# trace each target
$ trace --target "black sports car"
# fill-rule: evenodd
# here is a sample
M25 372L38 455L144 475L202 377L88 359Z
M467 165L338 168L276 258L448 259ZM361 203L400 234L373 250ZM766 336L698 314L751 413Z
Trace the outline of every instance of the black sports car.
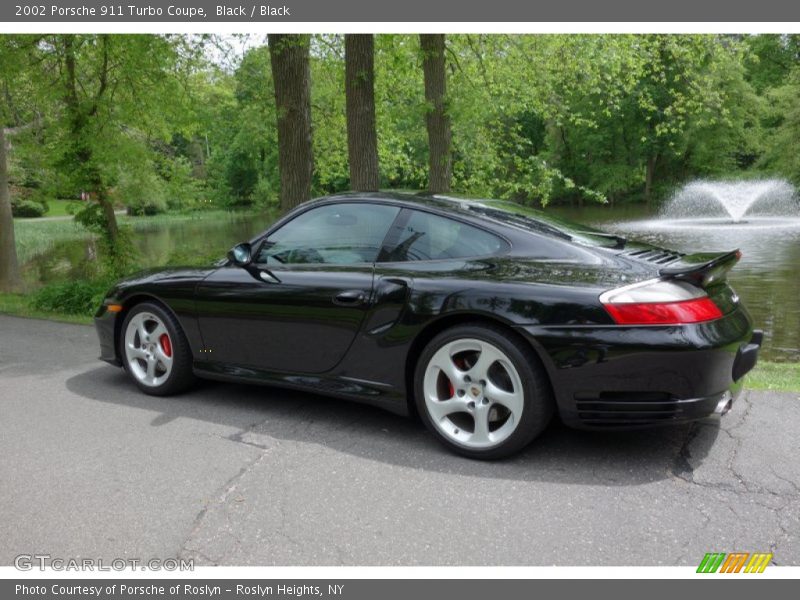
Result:
M224 261L206 268L155 269L119 282L110 292L95 316L103 360L124 367L143 392L166 396L186 389L196 377L287 386L374 404L400 414L418 413L433 434L454 451L474 458L497 458L520 450L543 430L555 411L571 427L612 429L680 422L726 412L742 386L743 376L754 366L762 337L724 277L740 253L683 255L561 221L510 202L382 193L335 195L300 205L255 239L235 246Z

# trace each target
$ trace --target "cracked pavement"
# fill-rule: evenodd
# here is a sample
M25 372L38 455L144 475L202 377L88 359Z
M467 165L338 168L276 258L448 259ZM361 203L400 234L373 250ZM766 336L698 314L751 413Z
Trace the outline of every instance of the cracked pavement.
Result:
M207 382L180 397L158 398L142 395L120 370L99 362L95 332L90 327L0 316L0 403L3 427L0 443L0 565L10 565L17 554L46 553L60 558L194 558L196 565L697 565L707 551L774 552L774 564L800 565L800 393L746 392L722 420L624 434L577 432L556 424L522 454L503 462L481 463L449 455L417 422L357 404L279 389Z

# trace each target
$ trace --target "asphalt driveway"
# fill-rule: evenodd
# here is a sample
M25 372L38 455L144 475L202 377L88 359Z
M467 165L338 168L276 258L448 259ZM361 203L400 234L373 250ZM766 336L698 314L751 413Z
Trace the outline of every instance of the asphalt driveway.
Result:
M180 397L164 399L142 395L119 369L98 362L95 333L90 327L0 316L0 565L10 565L17 554L46 553L57 557L140 558L194 557L196 564L255 565L484 565L696 565L707 551L774 552L774 563L800 565L800 395L748 391L722 421L625 434L598 434L572 431L555 424L522 455L499 463L475 462L448 454L418 423L371 408L322 397L267 388L207 383Z

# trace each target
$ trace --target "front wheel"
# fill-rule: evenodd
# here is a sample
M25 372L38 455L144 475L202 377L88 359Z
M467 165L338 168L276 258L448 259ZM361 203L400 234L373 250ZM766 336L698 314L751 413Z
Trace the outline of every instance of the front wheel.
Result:
M191 352L188 342L175 318L158 304L147 302L134 306L127 315L122 325L121 353L124 368L141 390L152 395L170 395L184 390L194 381Z
M427 345L418 361L415 376L415 397L418 410L425 424L445 446L464 456L480 459L495 459L511 455L530 443L548 424L553 412L553 399L548 379L537 357L529 347L500 328L481 324L457 326L442 332Z

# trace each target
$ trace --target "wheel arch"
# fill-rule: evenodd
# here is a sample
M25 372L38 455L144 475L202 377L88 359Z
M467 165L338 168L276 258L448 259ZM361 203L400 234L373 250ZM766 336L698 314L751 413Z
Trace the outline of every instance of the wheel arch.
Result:
M412 342L406 357L405 371L406 395L409 414L413 415L418 417L415 400L414 374L422 351L429 342L440 333L455 326L470 324L491 326L502 329L532 351L541 364L547 377L547 381L555 398L555 391L553 387L550 361L544 351L538 344L522 335L510 324L505 320L482 313L475 313L468 312L445 315L426 325L416 336Z
M150 302L155 304L170 314L178 324L182 323L173 309L164 301L155 295L145 292L136 292L122 301L123 309L119 312L114 324L114 348L118 355L119 360L122 360L120 349L120 345L122 337L122 326L129 312L136 306L145 302Z

